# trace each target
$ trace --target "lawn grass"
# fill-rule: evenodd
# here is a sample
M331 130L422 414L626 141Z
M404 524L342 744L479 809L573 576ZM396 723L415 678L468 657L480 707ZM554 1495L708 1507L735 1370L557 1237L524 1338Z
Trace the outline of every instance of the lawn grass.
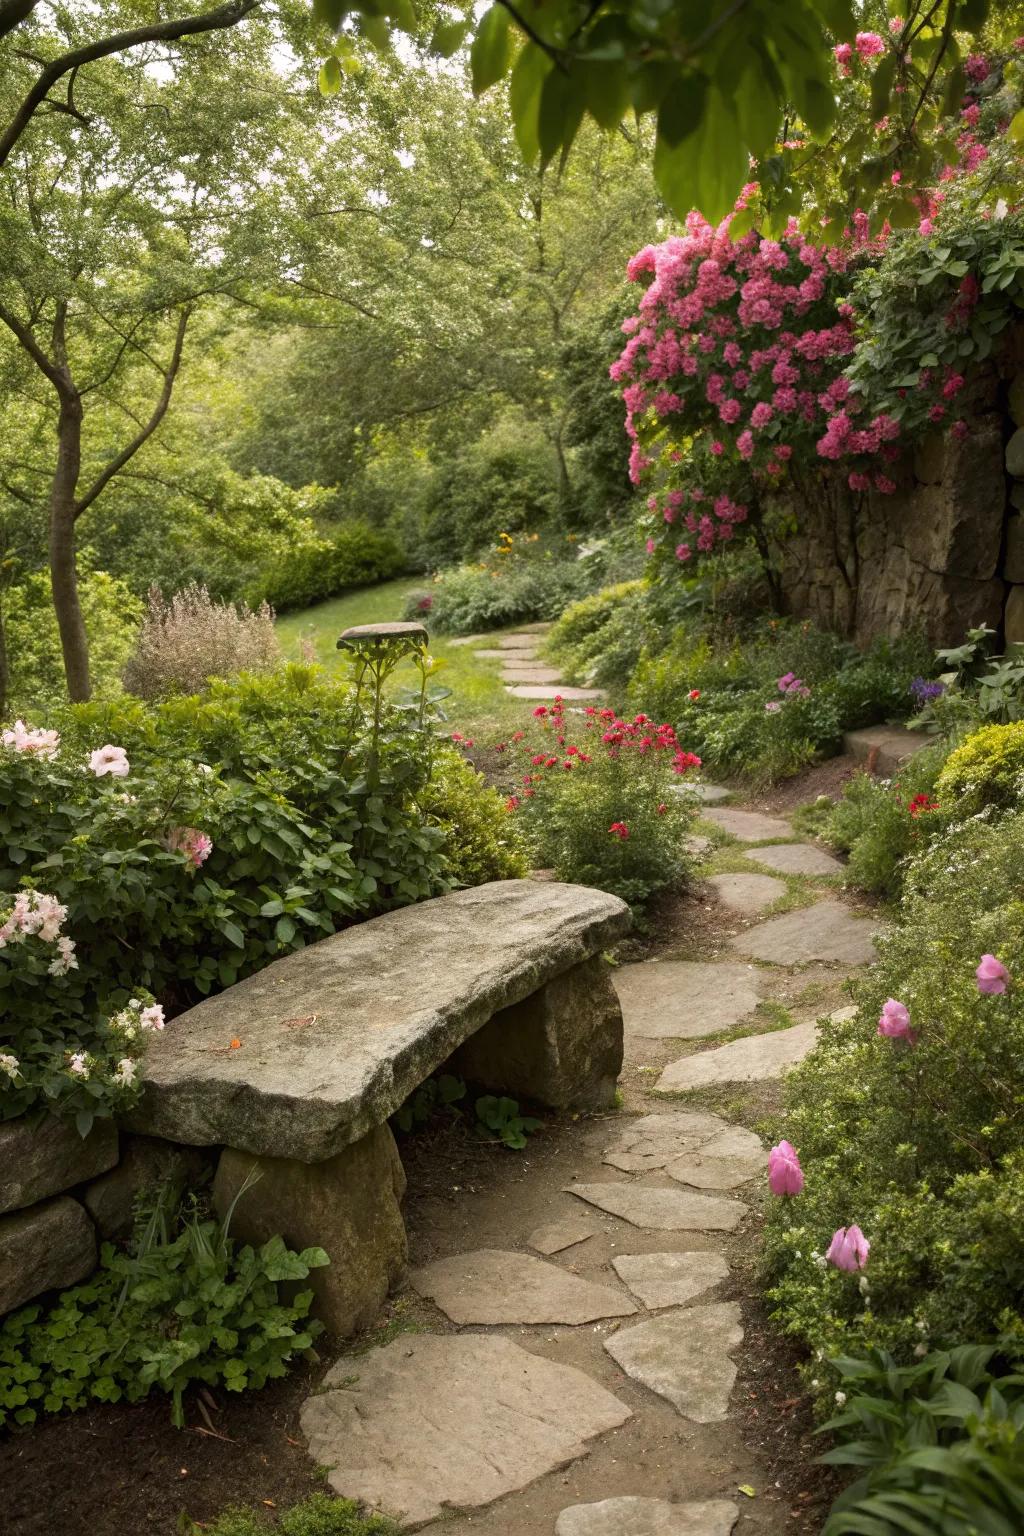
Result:
M440 665L433 681L453 691L443 706L451 726L483 745L501 740L524 721L529 706L507 694L500 680L500 661L476 658L473 646L453 644L449 637L431 636L430 653ZM401 620L407 595L422 586L422 582L404 579L360 590L277 620L277 632L287 658L302 659L304 641L313 646L317 660L329 671L343 671L349 663L335 645L342 630L355 625ZM399 666L390 685L398 689L416 684L417 678L411 663Z

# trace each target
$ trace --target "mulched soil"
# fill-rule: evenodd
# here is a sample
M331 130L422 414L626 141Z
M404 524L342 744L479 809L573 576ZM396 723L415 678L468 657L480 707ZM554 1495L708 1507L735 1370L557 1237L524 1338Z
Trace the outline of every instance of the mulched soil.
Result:
M206 1424L194 1398L186 1403L187 1429L178 1432L170 1423L168 1399L158 1395L139 1405L103 1405L0 1437L0 1536L178 1536L185 1515L202 1525L233 1504L264 1506L269 1517L323 1485L304 1448L297 1422L302 1403L336 1352L322 1339L318 1359L301 1363L288 1378L254 1394L215 1394ZM735 1294L744 1306L746 1331L735 1403L743 1417L746 1442L762 1456L768 1478L788 1506L787 1531L803 1536L819 1531L838 1484L832 1472L813 1463L821 1450L796 1373L797 1353L769 1327L753 1272L736 1276ZM409 1181L406 1214L411 1235L437 1215L438 1202L454 1204L466 1190L486 1189L508 1153L478 1143L459 1122L440 1121L402 1146ZM634 960L684 950L713 951L726 921L698 890L665 893L652 905L646 930L621 947L621 959ZM782 814L823 794L837 795L856 767L852 758L836 758L760 796L744 796L745 804ZM386 1309L374 1332L348 1350L384 1340L407 1323L403 1301ZM540 1135L516 1172L504 1160L496 1186L510 1177L533 1178L547 1154Z

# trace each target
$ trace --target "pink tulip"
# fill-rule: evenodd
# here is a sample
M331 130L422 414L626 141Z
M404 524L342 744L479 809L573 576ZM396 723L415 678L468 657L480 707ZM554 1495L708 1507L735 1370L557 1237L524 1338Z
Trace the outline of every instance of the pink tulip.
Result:
M801 1193L804 1187L804 1176L796 1150L788 1141L784 1140L770 1150L768 1158L768 1176L770 1191L777 1196L793 1196Z
M1011 979L1010 974L1004 965L992 954L984 954L976 970L976 975L979 991L984 994L1004 994Z
M905 1005L891 998L884 1003L878 1024L877 1033L888 1038L904 1038L913 1044L916 1038L915 1032L911 1029L909 1012Z
M840 1227L834 1234L826 1254L826 1259L839 1269L850 1272L861 1270L866 1266L871 1245L855 1223L847 1228Z

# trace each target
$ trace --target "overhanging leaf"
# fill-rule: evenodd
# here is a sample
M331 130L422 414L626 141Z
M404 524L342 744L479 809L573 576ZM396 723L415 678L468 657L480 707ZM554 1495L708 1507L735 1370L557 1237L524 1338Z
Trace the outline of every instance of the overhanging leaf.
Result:
M496 4L487 11L480 22L472 45L470 57L472 87L475 95L480 95L507 74L512 59L512 41L509 25L509 13L502 5Z

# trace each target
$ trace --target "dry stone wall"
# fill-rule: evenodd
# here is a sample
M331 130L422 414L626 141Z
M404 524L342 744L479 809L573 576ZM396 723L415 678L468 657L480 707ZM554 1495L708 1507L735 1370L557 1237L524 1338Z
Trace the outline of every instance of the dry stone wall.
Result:
M100 1241L125 1236L131 1229L134 1199L141 1188L158 1183L173 1163L194 1176L200 1154L150 1137L120 1135L111 1121L97 1122L87 1138L81 1138L73 1124L48 1116L32 1115L0 1125L0 1317L46 1292L78 1284L96 1268Z
M902 468L898 492L890 496L850 492L844 484L809 481L775 510L797 527L781 546L783 600L788 611L864 643L879 635L895 636L911 627L923 628L934 645L958 644L969 627L983 623L1001 632L1007 642L1024 640L1024 324L1010 333L998 359L975 371L957 404L970 429L963 441L937 434L923 441Z

